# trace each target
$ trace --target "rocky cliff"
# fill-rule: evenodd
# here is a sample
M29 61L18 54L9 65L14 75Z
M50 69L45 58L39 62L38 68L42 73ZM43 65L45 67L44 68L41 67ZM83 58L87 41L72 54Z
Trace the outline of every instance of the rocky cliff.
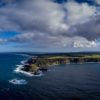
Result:
M47 70L50 66L57 65L67 64L76 63L80 63L95 62L100 62L100 55L83 55L73 56L75 57L71 56L60 56L62 55L58 56L60 55L53 56L55 55L52 55L48 56L41 56L33 57L27 60L27 62L25 64L23 69L22 70L29 72L33 72L35 75L38 71L39 70Z

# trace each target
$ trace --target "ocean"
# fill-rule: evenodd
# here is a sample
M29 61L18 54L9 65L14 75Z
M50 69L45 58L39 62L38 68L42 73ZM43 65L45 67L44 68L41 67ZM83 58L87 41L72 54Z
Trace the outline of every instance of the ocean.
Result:
M20 62L29 58L30 57L24 54L12 53L3 53L1 54L0 55L0 100L100 100L100 64L98 63L77 64L69 64L65 65L53 66L47 71L43 72L43 74L39 76L33 76L33 77L20 73L16 73L14 70L16 69L16 65L20 65L22 63ZM19 82L16 84L11 83L11 79L12 81L13 79L24 80L25 84L24 83L22 84Z

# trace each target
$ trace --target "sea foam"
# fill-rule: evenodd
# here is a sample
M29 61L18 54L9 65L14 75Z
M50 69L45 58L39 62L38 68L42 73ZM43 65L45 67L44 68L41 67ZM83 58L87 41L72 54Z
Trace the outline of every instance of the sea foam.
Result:
M14 72L19 73L25 74L26 75L30 77L34 76L38 77L43 76L43 72L42 71L38 71L38 75L37 73L36 75L31 72L27 72L23 70L22 71L23 65L16 65L17 67L14 71Z
M22 63L20 64L23 64L23 66L26 62L26 60L24 60L20 62Z
M17 78L9 80L9 83L16 85L23 85L27 84L27 81L23 79L15 79Z

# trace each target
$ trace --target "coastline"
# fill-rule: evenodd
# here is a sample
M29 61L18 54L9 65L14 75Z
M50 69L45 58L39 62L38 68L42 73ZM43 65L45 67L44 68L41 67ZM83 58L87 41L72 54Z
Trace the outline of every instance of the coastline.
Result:
M74 56L56 55L57 56L53 55L51 55L47 56L43 55L41 56L31 56L29 57L25 60L21 61L21 65L16 65L17 67L14 71L14 72L19 73L21 73L31 77L34 76L41 76L43 75L43 71L47 71L50 67L55 66L61 65L74 64L87 64L100 63L100 55L84 55L82 56L78 55L74 57Z
M21 69L24 68L24 65L16 65L17 68L14 70L14 72L19 73L21 73L31 77L34 76L31 72L27 72Z
M34 73L30 72L28 72L21 69L24 68L24 65L16 65L16 69L13 71L16 73L21 73L25 75L30 77L37 76L38 77L43 75L43 72L42 71L38 71L38 74L35 75Z
M16 73L20 73L25 75L29 77L38 76L36 77L43 76L43 72L39 70L39 72L38 70L39 74L34 74L33 72L29 72L22 70L24 67L24 65L16 65L16 69L13 71ZM86 62L82 63L78 63L77 64L94 64L95 63L96 64L100 63L100 62ZM75 64L76 64L77 63L71 63L70 64L66 64L66 65ZM54 66L60 66L56 64L57 65L51 65ZM50 65L49 67L51 67ZM48 70L49 70L49 69L48 68Z

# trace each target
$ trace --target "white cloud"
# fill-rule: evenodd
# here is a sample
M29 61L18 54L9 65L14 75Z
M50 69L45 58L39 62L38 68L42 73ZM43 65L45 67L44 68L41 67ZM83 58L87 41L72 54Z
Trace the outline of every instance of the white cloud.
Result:
M20 42L24 42L33 41L34 35L35 37L34 33L23 33L25 34L20 34L10 39L10 41L15 41L18 42L16 41Z
M12 30L21 32L21 34L19 34L14 37L13 37L8 41L17 42L29 42L33 43L33 47L35 45L38 47L62 47L66 48L65 47L73 46L73 42L77 43L76 40L76 37L78 37L77 39L81 39L84 38L86 42L85 43L90 45L92 46L94 40L100 36L100 27L99 29L100 23L100 18L99 16L95 16L95 18L92 18L96 11L96 7L88 5L89 4L85 3L80 4L74 1L70 1L63 5L63 4L54 3L52 0L21 0L18 2L14 1L16 2L6 2L6 6L2 7L0 10L0 28L3 30ZM82 43L80 42L79 42L80 45ZM83 47L87 47L89 46L85 46Z
M96 7L88 5L89 4L85 3L80 4L74 1L69 1L69 2L65 4L65 8L66 8L68 12L67 15L68 13L67 17L68 19L67 20L69 24L75 24L80 22L81 21L87 20L87 18L90 18L88 17L93 16L96 11Z
M0 44L2 44L8 41L5 39L0 38Z
M100 4L100 0L95 0L95 1L99 6Z
M78 48L90 48L97 47L97 45L95 41L89 41L85 40L87 41L76 41L73 43L73 47Z

